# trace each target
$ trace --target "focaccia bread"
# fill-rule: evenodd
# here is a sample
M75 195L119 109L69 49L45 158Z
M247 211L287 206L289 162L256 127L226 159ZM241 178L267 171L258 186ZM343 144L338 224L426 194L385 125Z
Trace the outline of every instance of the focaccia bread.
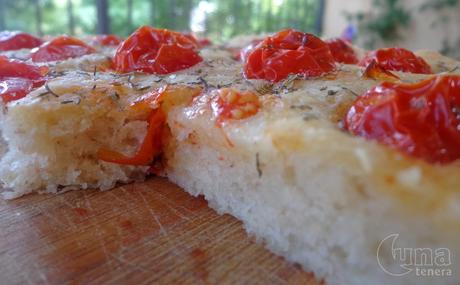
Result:
M32 192L53 192L91 188L109 189L119 182L125 183L144 179L153 173L167 177L192 195L203 195L219 213L228 213L242 220L248 232L263 241L270 250L302 266L330 284L459 284L458 266L460 226L460 162L454 159L448 163L436 163L422 156L377 140L359 136L344 124L351 108L369 92L386 88L383 81L417 85L446 75L460 74L460 63L432 52L417 52L431 72L420 74L391 68L391 62L380 62L378 55L367 62L372 55L347 57L359 65L326 62L333 56L320 40L306 33L296 53L299 63L306 54L315 63L306 68L295 61L279 66L267 61L247 67L260 50L270 49L280 35L296 37L298 32L284 31L259 43L248 41L252 46L241 53L241 61L235 59L235 42L229 48L208 46L195 53L198 44L175 33L143 26L114 51L106 48L100 52L45 64L50 70L45 84L35 89L23 98L4 104L0 127L7 148L0 165L0 176L4 198L11 199ZM417 276L414 267L406 274L395 277L404 268L384 241L394 234L398 235L397 248L447 249L452 259L442 267L452 273L434 277ZM132 36L148 41L152 32L181 43L175 47L188 56L180 58L181 69L167 62L159 67L153 63L164 58L144 62L132 52ZM312 43L321 48L313 52L302 49ZM416 61L411 68L423 61L413 55ZM300 67L294 72L283 68ZM255 70L264 64L271 68ZM162 128L151 129L158 122Z

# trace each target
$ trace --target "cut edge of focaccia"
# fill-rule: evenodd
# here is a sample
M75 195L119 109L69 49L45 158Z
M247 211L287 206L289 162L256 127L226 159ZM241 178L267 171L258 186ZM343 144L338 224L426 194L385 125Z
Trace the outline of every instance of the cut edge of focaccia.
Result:
M325 278L327 284L432 284L432 280L411 275L396 278L385 273L379 266L376 257L379 243L392 234L399 234L398 245L414 248L448 248L453 257L460 255L460 247L458 243L460 215L460 200L458 172L459 165L433 166L405 156L386 147L354 137L340 131L332 123L298 116L272 118L272 114L285 112L285 108L266 109L254 118L239 122L230 123L221 129L215 125L210 111L205 105L201 111L179 108L170 114L169 121L174 143L170 144L167 153L167 177L193 195L203 195L219 213L228 213L243 221L247 231L266 243L269 249L293 262L301 264L305 270L314 272L318 278ZM399 265L391 256L391 250L386 248L380 252L381 261L396 273ZM438 284L459 284L460 278L454 277L439 277Z
M167 162L166 176L193 195L203 195L219 213L228 213L242 220L248 232L264 242L271 250L293 262L299 263L308 271L312 270L318 278L324 278L328 284L432 284L432 279L415 276L413 272L404 276L393 277L379 267L379 261L392 273L402 269L387 245L377 254L380 243L393 234L398 234L397 246L415 248L448 248L452 263L450 269L454 270L456 257L460 254L458 241L460 216L459 162L443 166L429 164L379 144L349 135L338 128L338 124L350 103L349 92L361 94L375 84L361 77L355 67L344 66L333 80L323 79L302 81L285 94L262 96L263 108L255 117L218 126L206 101L187 108L176 108L169 116L168 121L173 138L166 152ZM459 284L460 277L452 276L437 277L436 282L440 284ZM459 64L437 54L431 54L431 63ZM428 76L397 73L406 82L417 81Z

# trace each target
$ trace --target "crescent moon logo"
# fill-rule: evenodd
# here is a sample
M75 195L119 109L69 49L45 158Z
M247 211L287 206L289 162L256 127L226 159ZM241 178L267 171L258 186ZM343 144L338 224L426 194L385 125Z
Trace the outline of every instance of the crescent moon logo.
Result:
M410 268L404 261L403 249L395 247L396 241L400 234L391 234L381 241L377 249L377 261L382 270L386 273L392 276L403 276L408 274L413 271L413 268ZM385 254L385 252L389 247L391 250L391 255ZM391 256L392 260L390 261L385 257ZM397 255L398 251L401 256ZM391 268L388 264L392 264ZM398 265L393 267L393 264ZM384 263L386 259L388 262Z

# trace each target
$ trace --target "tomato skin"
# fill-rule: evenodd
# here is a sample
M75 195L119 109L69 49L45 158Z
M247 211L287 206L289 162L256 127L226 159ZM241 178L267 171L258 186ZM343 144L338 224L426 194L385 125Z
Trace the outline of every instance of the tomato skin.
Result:
M291 29L287 29L265 39L251 51L247 55L244 65L244 73L247 78L252 79L265 79L273 82L277 82L284 79L291 74L298 74L307 77L316 77L335 70L335 62L327 44L320 39L313 35Z
M115 151L104 149L99 150L97 155L99 159L108 162L127 165L148 165L152 163L153 159L161 153L163 144L162 139L162 134L165 127L166 115L160 108L150 111L149 120L148 118L149 124L146 135L138 151L133 156L129 157Z
M360 61L359 66L367 66L373 59L383 68L387 70L406 72L412 73L425 74L431 74L433 73L430 66L426 63L424 59L415 55L413 52L403 48L384 48L373 51L369 53Z
M9 79L0 80L0 96L5 104L12 101L18 100L26 96L33 88L33 83L30 79L20 78L7 78Z
M5 51L16 50L26 48L31 49L39 46L42 44L42 40L29 34L23 32L15 31L4 31L0 33L0 51Z
M239 61L245 62L247 59L248 54L260 43L264 40L261 39L253 39L249 45L241 49L240 51L234 58Z
M254 115L259 111L261 104L257 95L253 93L248 91L244 92L240 92L234 89L230 88L224 88L216 90L211 102L211 106L213 113L216 118L216 122L218 126L230 120L236 120L245 119Z
M0 56L0 80L6 78L15 78L13 77L30 79L38 82L43 81L44 77L48 71L48 67L41 67L29 64L23 62L18 60L10 59L4 56Z
M3 56L0 56L0 96L5 104L6 103L23 98L34 88L42 86L46 80L45 76L48 71L48 67L40 67L32 65L16 60L9 59Z
M119 37L115 35L111 35L111 34L109 35L98 35L94 38L97 43L103 46L118 46L122 41L123 40Z
M192 40L180 33L163 29L157 29L147 26L143 26L138 29L123 42L118 48L113 61L115 70L122 72L140 71L148 73L161 74L166 74L188 68L202 61L203 60L195 50L199 47L197 42Z
M448 163L460 159L460 76L451 76L437 76L415 84L400 84L385 82L378 86L373 88L356 100L345 117L344 128L352 134L376 141L400 150L405 153L432 163Z
M71 58L74 58L93 53L95 52L95 49L91 47L82 41L76 38L65 35L58 37L53 39L43 44L37 49L32 52L32 58L31 56L33 62L45 62L63 60Z
M358 63L358 59L356 54L352 47L346 42L342 39L338 38L332 38L334 39L330 39L326 40L327 45L328 45L335 60L340 63L349 64L356 64Z

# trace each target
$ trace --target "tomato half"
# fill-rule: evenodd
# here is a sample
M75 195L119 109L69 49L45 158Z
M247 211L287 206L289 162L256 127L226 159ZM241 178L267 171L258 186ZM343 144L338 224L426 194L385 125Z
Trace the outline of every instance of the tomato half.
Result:
M47 42L42 45L37 49L32 52L32 62L45 62L63 60L71 58L74 58L93 53L95 52L95 49L91 47L82 41L76 38L65 35L53 39Z
M4 51L15 50L26 48L31 49L39 46L42 44L42 40L29 34L23 32L15 31L4 31L0 33L0 51Z
M148 119L149 123L146 135L138 151L132 156L126 156L118 152L106 149L99 150L97 155L99 159L108 162L130 165L148 165L152 163L153 159L161 153L162 149L162 135L166 120L166 115L160 108L152 110Z
M118 48L113 61L115 69L119 72L124 72L139 71L158 74L166 74L188 68L195 65L203 60L196 51L199 44L180 33L163 29L157 29L147 26L143 26L138 29L123 42Z
M40 67L28 64L17 60L9 59L3 56L0 56L0 96L5 104L6 103L23 98L34 88L42 86L46 80L45 76L48 71L48 67Z
M369 139L376 140L384 144L400 150L410 155L435 163L448 163L460 158L460 76L437 76L415 84L400 84L385 82L378 86L373 88L356 100L346 116L344 127L351 133Z
M119 45L122 41L123 40L119 37L115 35L98 35L96 36L95 37L95 41L99 44L105 46L115 46Z
M249 52L244 63L244 73L247 78L252 79L265 79L270 81L277 82L287 77L291 74L298 74L307 77L315 77L335 70L335 61L326 43L317 37L313 35L290 29L279 32L273 36L265 38L262 42Z
M261 39L253 39L249 45L241 49L239 53L234 57L236 60L245 62L249 53L260 43L264 40Z
M33 88L33 83L31 80L22 78L7 78L9 79L0 80L0 96L5 104L12 101L18 100L26 96Z
M261 104L258 96L253 93L248 91L244 92L240 92L234 89L228 88L223 88L216 91L211 102L211 107L216 118L216 122L219 126L226 121L231 120L235 120L244 119L250 117L254 115L259 111Z
M7 78L14 78L12 77L30 79L38 82L43 81L44 76L48 73L48 68L43 66L41 67L35 65L29 64L23 62L18 60L10 59L4 56L0 56L0 79Z
M328 45L335 60L340 63L349 64L356 64L358 63L358 59L356 54L352 47L346 42L343 40L339 38L332 38L334 39L330 39L326 40L327 45Z
M373 59L383 68L387 70L406 72L412 73L425 74L431 74L432 72L431 68L426 62L423 58L416 56L413 52L403 48L384 48L373 51L369 53L360 61L359 66L367 66Z

